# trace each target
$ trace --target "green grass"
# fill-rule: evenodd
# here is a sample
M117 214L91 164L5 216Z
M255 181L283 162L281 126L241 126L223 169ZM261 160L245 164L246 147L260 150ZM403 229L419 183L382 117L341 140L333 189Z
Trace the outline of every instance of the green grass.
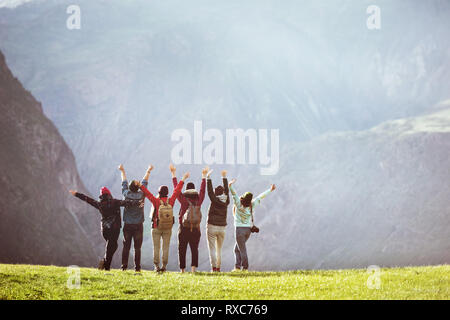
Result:
M131 271L112 270L109 275L95 269L80 268L81 284L79 289L68 289L67 284L69 274L65 267L26 265L12 265L0 264L0 299L191 299L195 300L210 299L344 299L443 299L448 300L450 296L450 266L416 267L381 269L380 279L381 285L379 289L368 289L367 280L370 275L366 270L325 270L277 272L265 272L209 273L183 274L172 272L160 274L144 270L140 276Z

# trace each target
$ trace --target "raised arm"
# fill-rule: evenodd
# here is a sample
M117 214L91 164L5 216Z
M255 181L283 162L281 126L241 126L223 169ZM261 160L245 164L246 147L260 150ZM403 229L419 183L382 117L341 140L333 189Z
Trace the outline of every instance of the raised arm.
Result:
M212 202L215 202L217 199L213 191L212 182L210 177L208 175L207 180L207 190L208 196Z
M148 180L151 172L154 168L154 166L153 165L149 165L149 166L141 182L141 184L142 184L147 187L148 183Z
M148 198L152 203L156 208L156 206L155 204L159 203L159 200L142 184L140 184L140 188L144 194L146 198Z
M99 209L99 205L98 201L95 200L83 194L73 190L68 191L74 196L86 202L92 206L97 209Z
M201 205L205 197L206 181L206 176L209 171L209 167L208 166L202 169L202 180L200 189L199 194L199 205Z
M172 164L169 165L169 170L171 171L173 187L176 188L178 183L177 184L176 171L176 167Z
M118 168L121 172L121 176L122 182L127 180L127 179L124 167L123 168L123 164L120 164Z
M275 190L276 187L273 183L270 188L259 195L257 197L253 199L252 204L253 208L259 204L260 204L261 200L265 198L268 194Z
M240 200L236 193L236 192L233 185L235 183L236 179L232 179L230 183L229 184L229 189L231 192L234 203L237 207L240 204Z
M180 194L185 181L189 176L190 175L188 172L184 174L180 182L176 186L172 195L169 199L169 203L172 207Z
M230 202L229 192L228 181L226 176L227 174L227 170L222 170L221 173L223 181L224 193L226 196L227 194L227 199L226 204L228 205Z
M121 163L118 167L118 168L121 172L122 186L122 193L125 197L125 195L128 190L128 183L126 175L125 170L122 164Z

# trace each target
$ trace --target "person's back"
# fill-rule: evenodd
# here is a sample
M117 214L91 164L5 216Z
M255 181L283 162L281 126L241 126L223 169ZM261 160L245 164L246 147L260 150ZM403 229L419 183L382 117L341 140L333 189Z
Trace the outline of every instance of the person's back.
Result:
M208 195L211 201L210 205L208 209L208 218L207 223L211 225L218 226L227 226L227 216L228 206L230 202L229 193L228 182L226 176L226 171L223 171L222 174L223 182L223 186L218 186L213 191L212 182L209 175L207 181L207 187Z
M227 171L223 169L221 173L223 181L223 186L219 185L213 190L212 182L210 177L212 170L207 175L207 189L208 195L211 201L208 211L208 217L206 229L211 267L212 272L221 272L221 253L226 231L228 206L230 202L228 183L226 176Z
M141 260L141 248L143 240L143 223L145 219L144 216L144 194L140 189L140 184L138 181L134 180L128 183L123 165L119 165L119 170L121 171L122 185L122 193L125 200L130 200L139 201L140 205L137 207L124 208L123 221L124 221L123 234L122 269L122 270L126 270L128 266L128 261L131 242L134 242L134 253L135 269L138 273L141 268L140 262ZM148 182L148 178L153 167L149 166L141 183L142 185L147 186Z
M144 206L136 206L132 207L124 207L123 218L125 224L138 224L143 223L145 219L144 214ZM132 191L133 185L129 186L127 180L122 181L122 192L125 200L138 200L144 202L144 194L137 185L137 190L133 189ZM147 187L149 181L145 180L142 180L141 184Z
M233 186L235 179L233 179L229 185L234 204L233 210L235 229L236 244L235 245L235 270L240 270L242 268L247 271L249 266L246 245L246 243L252 232L254 209L269 193L275 190L275 185L271 185L271 188L262 193L254 199L253 194L249 192L244 193L241 197L238 196Z

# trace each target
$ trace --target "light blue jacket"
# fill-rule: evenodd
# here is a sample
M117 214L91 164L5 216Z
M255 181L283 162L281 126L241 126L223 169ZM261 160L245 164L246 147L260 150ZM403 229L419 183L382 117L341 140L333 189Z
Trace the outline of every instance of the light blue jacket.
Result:
M251 211L249 207L243 207L241 204L240 199L237 195L233 185L231 184L230 189L234 203L233 214L235 227L252 227ZM260 202L264 198L271 192L270 188L253 199L251 204L253 213L254 215L254 209Z

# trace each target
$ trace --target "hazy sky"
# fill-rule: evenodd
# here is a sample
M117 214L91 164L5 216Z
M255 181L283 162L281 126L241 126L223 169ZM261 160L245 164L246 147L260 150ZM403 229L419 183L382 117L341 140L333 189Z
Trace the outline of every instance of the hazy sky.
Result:
M0 0L0 8L6 7L10 8L14 8L25 3L32 1L33 0Z

